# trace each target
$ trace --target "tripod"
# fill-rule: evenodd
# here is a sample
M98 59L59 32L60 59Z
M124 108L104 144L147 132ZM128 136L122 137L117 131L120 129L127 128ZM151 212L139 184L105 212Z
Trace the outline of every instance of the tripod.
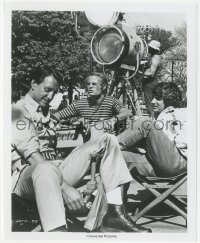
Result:
M130 101L131 108L134 114L138 116L141 116L142 114L141 108L139 103L138 96L136 88L132 89L132 87L128 77L129 77L129 71L126 71L125 75L123 72L124 69L120 69L116 71L112 71L111 76L111 81L108 93L108 95L114 96L119 99L123 94L124 98L123 102L125 105L126 101L125 96L127 96L129 103Z

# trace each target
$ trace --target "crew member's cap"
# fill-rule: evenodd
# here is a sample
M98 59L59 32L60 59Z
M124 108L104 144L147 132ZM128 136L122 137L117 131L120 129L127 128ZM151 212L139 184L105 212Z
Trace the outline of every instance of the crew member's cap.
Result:
M159 41L153 40L152 39L148 45L150 47L156 50L160 51L160 45L161 45Z

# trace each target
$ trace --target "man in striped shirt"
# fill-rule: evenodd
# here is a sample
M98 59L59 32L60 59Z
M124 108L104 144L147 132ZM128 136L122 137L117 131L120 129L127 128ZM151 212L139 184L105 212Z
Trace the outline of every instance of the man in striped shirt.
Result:
M73 103L57 113L54 114L55 119L59 121L62 119L73 117L79 117L84 118L84 125L88 128L85 130L89 130L89 126L91 127L95 127L97 131L103 132L109 128L113 130L115 122L125 120L132 115L130 111L119 102L116 98L106 95L107 83L106 79L103 75L99 73L93 72L87 77L86 82L86 89L88 93L88 98Z

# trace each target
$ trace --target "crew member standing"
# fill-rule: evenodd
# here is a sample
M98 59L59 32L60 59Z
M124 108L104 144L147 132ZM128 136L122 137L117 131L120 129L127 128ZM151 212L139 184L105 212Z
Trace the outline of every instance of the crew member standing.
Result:
M149 112L151 117L154 117L154 113L152 107L151 102L153 98L153 96L152 92L154 88L158 83L157 79L156 78L160 65L161 61L161 58L159 53L160 51L160 42L155 40L153 40L148 44L149 48L150 61L147 63L147 67L145 70L143 74L143 89L146 106Z

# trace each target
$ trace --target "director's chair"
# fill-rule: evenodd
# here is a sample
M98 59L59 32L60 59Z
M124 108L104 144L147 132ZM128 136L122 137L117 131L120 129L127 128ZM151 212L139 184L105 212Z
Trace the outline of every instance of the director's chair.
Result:
M137 209L135 215L131 217L135 222L141 218L142 217L151 218L145 215L150 211L150 210L159 205L163 202L164 203L174 210L172 211L178 213L175 215L170 215L167 217L157 217L155 216L153 221L163 221L166 219L168 219L178 215L180 215L186 220L186 224L185 227L187 227L187 202L183 200L183 198L173 195L172 194L175 190L179 188L187 179L187 172L185 172L179 175L172 177L168 178L156 177L146 177L140 174L139 173L135 167L131 173L134 179L139 183L152 194L153 194L154 198L154 199L149 202L146 202L142 203L143 208L142 206L141 208L138 212Z
M12 231L24 231L39 232L43 231L37 207L36 201L32 200L24 199L20 197L13 193L12 194ZM104 149L100 149L102 150L91 154L91 164L90 169L88 172L89 174L84 177L82 182L77 189L89 197L96 188L97 184L95 178L97 174L98 166L104 152ZM76 214L74 215L68 212L66 220L71 231L88 232L88 230L83 228L83 222L79 221Z

